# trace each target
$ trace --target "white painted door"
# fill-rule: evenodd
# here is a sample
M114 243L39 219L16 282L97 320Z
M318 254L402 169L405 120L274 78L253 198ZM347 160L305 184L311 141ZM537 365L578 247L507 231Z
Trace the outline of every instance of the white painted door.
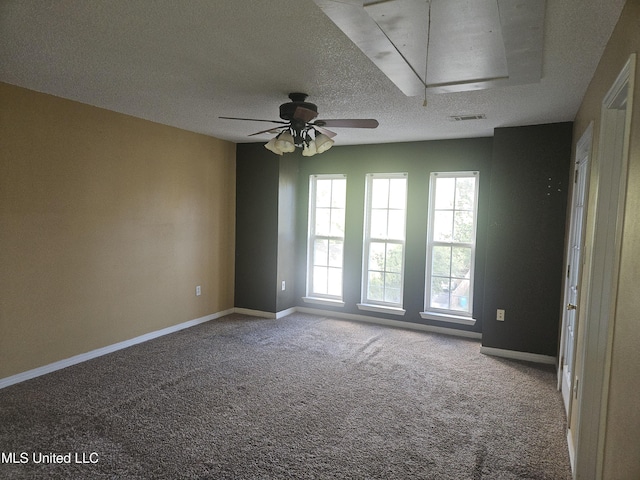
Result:
M567 274L565 279L564 296L564 308L561 353L561 361L559 365L559 381L566 410L568 417L571 403L573 378L573 369L575 357L577 322L577 308L578 304L580 272L582 264L583 227L586 216L586 207L585 202L587 198L586 192L588 183L589 162L592 140L592 125L589 126L576 146L576 164L574 176L574 186L572 199L569 238L567 254Z

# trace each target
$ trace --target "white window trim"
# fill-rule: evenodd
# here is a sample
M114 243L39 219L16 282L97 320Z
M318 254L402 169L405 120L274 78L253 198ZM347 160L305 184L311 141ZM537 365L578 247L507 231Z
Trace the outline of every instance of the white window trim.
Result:
M475 325L476 319L471 317L454 315L447 313L438 313L432 310L433 311L426 311L420 312L421 319L426 319L458 324L467 325Z
M401 316L405 316L406 310L402 308L382 305L376 304L358 303L357 307L359 310L391 314Z
M420 313L421 318L426 319L458 324L469 325L475 325L476 320L473 316L473 296L475 269L475 261L477 229L477 221L479 186L479 171L460 171L458 172L434 172L430 175L429 190L427 244L426 261L427 259L425 282L425 296L424 311ZM435 177L442 178L475 177L476 181L473 218L475 227L471 243L457 243L437 242L432 240L433 232L434 211L435 199ZM430 295L432 264L432 250L434 245L462 245L471 247L471 262L472 274L469 279L469 304L472 310L468 313L455 310L442 309L430 307L431 293Z
M302 300L308 303L312 303L337 306L344 306L343 298L344 296L344 250L341 267L343 276L343 282L341 295L328 295L311 292L313 269L313 255L314 241L317 236L315 234L315 226L313 231L314 235L310 235L311 231L311 225L315 225L315 197L316 181L319 179L347 179L346 174L311 174L309 181L309 196L308 215L307 238L307 256L306 279L306 295ZM322 238L334 239L341 239L344 247L344 237L319 236ZM346 226L346 216L345 218L345 228Z
M345 306L345 302L340 300L335 300L327 298L313 297L306 296L301 298L305 303L316 304L328 306L343 307Z
M361 294L361 302L356 305L361 310L363 310L400 315L404 315L405 311L403 308L404 284L405 263L406 251L406 221L408 189L408 175L405 171L404 173L366 173L364 224L363 256L362 271ZM403 251L400 294L401 303L396 303L384 302L373 300L367 298L368 267L369 249L371 241L376 239L372 239L370 235L370 211L372 203L372 183L374 178L395 179L400 178L407 179L407 191L404 208L405 216L403 240L377 239L389 243L397 243L403 245Z

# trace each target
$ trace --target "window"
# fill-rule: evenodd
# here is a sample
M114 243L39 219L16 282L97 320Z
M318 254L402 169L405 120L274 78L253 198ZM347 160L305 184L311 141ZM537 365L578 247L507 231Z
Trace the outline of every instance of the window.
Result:
M304 300L316 303L329 303L342 302L343 296L343 265L346 197L346 175L310 175L309 202L308 247L307 280L307 296Z
M407 183L407 174L367 174L366 181L365 226L364 238L362 303L357 306L361 309L402 314L404 266Z
M427 245L426 312L422 313L423 318L439 319L461 323L473 324L472 309L478 190L478 172L466 172L444 173L431 173Z

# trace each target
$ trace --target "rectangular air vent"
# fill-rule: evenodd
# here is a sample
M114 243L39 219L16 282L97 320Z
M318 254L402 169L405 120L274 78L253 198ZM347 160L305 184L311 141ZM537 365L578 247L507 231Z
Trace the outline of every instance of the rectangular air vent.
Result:
M467 115L458 115L450 116L448 117L450 121L460 121L473 120L477 120L486 119L486 115L484 114L469 114Z

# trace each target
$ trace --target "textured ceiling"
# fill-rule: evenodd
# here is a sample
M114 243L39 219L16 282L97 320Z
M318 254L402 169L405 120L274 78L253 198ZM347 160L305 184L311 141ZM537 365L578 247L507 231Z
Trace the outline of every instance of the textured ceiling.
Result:
M320 118L378 118L380 125L377 130L337 129L336 145L491 136L494 128L573 120L606 43L624 5L624 0L546 0L542 76L538 83L455 93L427 93L427 106L423 108L423 96L408 97L400 91L324 13L312 0L192 0L184 3L173 0L1 0L0 5L0 81L236 142L267 141L271 135L247 136L266 127L264 123L218 119L218 115L278 120L278 106L288 100L287 93L300 90L309 94L308 101L317 104ZM485 114L487 119L457 122L449 121L451 115Z

